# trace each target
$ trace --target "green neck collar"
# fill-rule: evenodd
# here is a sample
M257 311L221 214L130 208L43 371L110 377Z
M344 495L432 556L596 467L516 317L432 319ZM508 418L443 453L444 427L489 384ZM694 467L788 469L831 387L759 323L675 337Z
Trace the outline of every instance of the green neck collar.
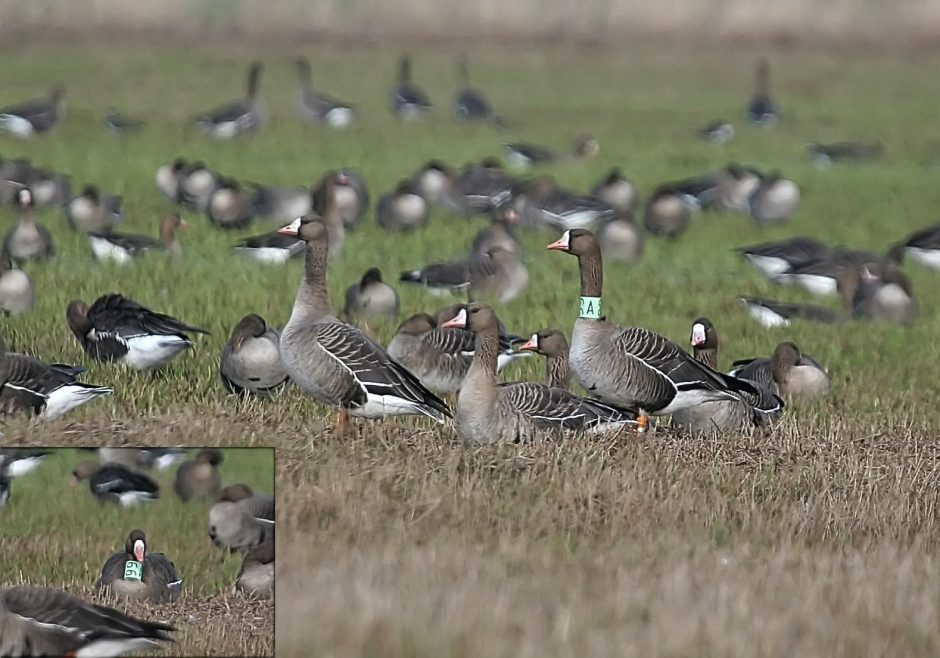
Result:
M580 296L580 318L591 319L601 319L601 297Z

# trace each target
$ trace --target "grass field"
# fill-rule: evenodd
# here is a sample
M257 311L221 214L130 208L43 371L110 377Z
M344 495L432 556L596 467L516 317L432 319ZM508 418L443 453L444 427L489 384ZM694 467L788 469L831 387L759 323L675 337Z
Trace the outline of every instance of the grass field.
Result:
M815 301L794 288L773 288L731 251L733 247L800 234L877 251L938 217L940 147L934 53L792 51L771 53L782 122L772 133L748 128L739 120L750 90L753 50L646 43L615 50L492 48L471 52L472 78L517 125L510 131L456 125L449 119L455 52L416 49L415 74L440 109L428 123L399 125L385 108L397 51L387 48L307 45L38 43L0 50L0 105L42 92L49 81L69 83L69 116L51 136L26 143L0 135L0 154L31 156L36 163L72 174L75 187L90 181L125 196L125 230L152 233L167 204L152 186L155 168L177 156L199 159L228 174L269 183L310 184L328 167L356 167L370 183L373 199L433 156L457 164L499 152L501 143L522 138L562 149L584 130L597 134L603 151L594 161L560 166L552 172L568 187L586 189L615 163L647 194L657 183L715 169L733 160L779 170L802 186L803 202L789 225L763 230L736 216L703 216L676 242L648 239L642 262L606 267L605 310L613 321L649 327L685 344L691 319L708 314L723 337L722 367L735 358L769 354L780 340L791 339L830 368L832 391L819 404L791 406L780 426L761 436L687 442L658 435L521 447L465 448L451 431L413 420L360 424L356 437L334 437L326 411L293 390L267 402L226 398L216 371L220 348L239 317L253 311L280 326L289 314L302 266L267 268L233 260L226 249L239 235L218 232L197 216L183 239L185 256L169 264L158 257L125 269L95 264L86 243L54 212L43 217L60 244L56 262L28 268L38 289L37 309L25 316L3 319L0 332L19 350L88 366L87 381L115 386L115 395L39 429L20 420L5 427L3 441L81 444L111 439L156 444L276 445L279 449L279 574L278 655L354 656L813 655L935 655L940 649L937 403L940 314L932 292L938 276L912 264L905 267L919 296L920 316L910 329L850 322L835 329L804 324L770 332L752 323L735 299L749 292L794 301ZM64 321L65 304L114 291L213 331L191 354L156 374L130 374L87 363ZM429 227L413 235L384 235L369 217L328 272L334 301L368 266L379 265L389 281L402 269L461 255L484 220L464 221L438 211ZM516 334L552 324L569 332L575 315L578 278L574 259L543 251L551 235L524 234L530 289L499 315ZM256 56L268 64L261 88L272 118L267 129L251 141L211 143L185 126L189 117L240 92L247 63ZM291 59L301 51L313 57L315 81L361 106L366 121L346 132L319 131L294 120ZM887 152L881 163L818 170L807 161L802 143L845 139L882 140ZM110 105L151 120L147 130L124 141L105 134L100 124ZM736 121L739 135L727 148L697 142L693 131L718 116ZM421 291L401 288L403 315L436 307ZM543 365L532 359L508 376L540 379ZM376 325L376 337L387 342L395 327Z

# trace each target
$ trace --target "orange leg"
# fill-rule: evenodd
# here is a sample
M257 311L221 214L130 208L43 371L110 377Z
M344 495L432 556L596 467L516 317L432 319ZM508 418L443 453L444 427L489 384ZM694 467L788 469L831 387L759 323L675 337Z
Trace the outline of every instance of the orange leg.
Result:
M637 433L642 433L646 432L649 426L649 416L642 412L636 417L637 429Z
M348 425L349 417L348 410L344 409L340 409L337 414L335 427L335 431L337 435L343 434L346 430Z

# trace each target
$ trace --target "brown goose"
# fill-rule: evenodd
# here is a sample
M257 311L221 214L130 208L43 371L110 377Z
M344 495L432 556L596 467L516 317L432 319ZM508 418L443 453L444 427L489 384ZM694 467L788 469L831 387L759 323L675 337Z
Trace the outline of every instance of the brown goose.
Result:
M452 167L439 160L431 160L422 166L411 178L415 191L429 203L434 206L447 205L457 212L461 211L458 200L454 199L455 192L454 187L456 175Z
M280 343L281 360L289 376L306 393L320 402L340 409L339 423L343 424L347 413L366 418L382 418L395 415L425 415L441 423L450 413L445 403L423 386L413 374L390 357L382 347L358 329L337 319L332 312L326 284L326 269L329 246L329 235L326 225L319 219L299 218L283 229L284 233L297 236L307 243L305 269L290 318L282 332Z
M556 329L542 329L532 335L530 339L519 347L520 350L530 350L546 357L546 374L545 383L549 386L569 390L571 377L568 359L569 348L567 340L563 333Z
M624 215L602 221L597 227L596 236L600 244L603 257L609 261L616 261L629 263L636 262L642 256L644 243L643 234L641 230L630 217Z
M491 222L489 226L483 229L475 236L470 248L470 256L480 258L495 248L520 256L522 252L522 246L516 235L513 227L518 224L520 217L518 212L508 203L493 209L491 213Z
M375 317L383 317L387 319L395 319L398 315L400 307L399 297L395 289L383 282L381 272L378 268L373 267L366 271L358 283L352 285L346 289L343 313L344 318L349 319L360 317L366 318Z
M242 318L233 330L231 335L223 349L219 370L223 384L230 393L240 394L267 395L280 389L287 383L288 377L280 360L278 332L268 326L262 317L256 314L249 314Z
M182 248L176 234L178 229L187 228L187 223L176 213L167 213L161 220L159 226L159 239L155 239L148 236L113 233L89 233L89 241L94 255L100 261L112 261L119 264L128 264L137 256L147 251L162 250L171 257L179 257L182 253Z
M784 398L802 397L812 399L820 397L826 393L830 384L827 372L815 359L805 354L792 342L779 343L771 358L759 358L734 361L733 375L755 381L771 389Z
M633 212L639 200L639 196L636 186L623 175L619 167L613 167L608 174L592 188L590 194L624 214L629 214Z
M755 92L750 101L747 108L747 118L756 125L767 127L772 127L777 121L777 111L776 106L770 94L770 69L768 60L760 57L755 68Z
M911 324L918 314L918 306L909 278L892 262L885 261L877 264L864 265L849 271L839 282L846 307L851 310L852 317L906 325Z
M324 217L324 205L329 195L345 228L351 230L358 226L368 209L370 198L366 183L362 176L351 170L327 171L312 191L312 210ZM325 185L328 179L332 179L332 191L328 192Z
M83 189L82 193L71 199L65 206L65 211L68 224L72 228L86 232L109 233L123 218L122 198L103 191L93 185L88 185Z
M252 133L261 127L265 119L266 114L263 102L258 96L258 88L263 67L260 62L254 62L249 69L247 83L246 96L215 107L196 118L195 122L203 132L214 138L229 139L244 134Z
M52 88L48 97L25 101L16 105L0 108L0 130L6 131L19 137L26 138L49 131L61 120L65 113L64 106L65 87L58 85Z
M458 434L464 441L478 443L527 441L540 438L545 435L564 431L581 432L612 432L630 426L642 429L646 425L638 421L636 412L628 409L611 407L598 401L575 396L566 390L532 382L497 383L497 360L499 349L499 327L495 312L485 304L474 303L463 308L454 319L444 323L444 327L468 328L476 334L473 362L459 391L455 421Z
M170 633L176 630L173 626L134 618L114 609L85 602L61 590L51 588L22 585L0 589L0 656L96 656L104 658L126 655L130 652L160 649L160 643L172 641Z
M481 257L472 257L466 260L432 264L416 270L403 272L399 279L401 282L422 285L432 294L451 293L466 290L472 299L487 298L491 297L503 303L511 302L524 292L528 284L528 270L516 254L495 245Z
M182 580L178 575L174 565L163 553L155 553L147 551L147 540L143 530L135 529L130 532L126 540L124 550L115 553L105 562L95 586L99 590L107 589L112 594L125 599L148 601L152 603L172 602L179 598L182 588Z
M227 548L231 551L247 552L259 544L274 540L275 532L275 501L273 496L255 493L250 487L244 484L235 484L224 487L209 512L208 535L216 546Z
M774 172L762 179L754 192L749 198L748 205L751 217L760 225L770 225L785 222L796 212L800 199L800 191L798 186L792 181L785 179L778 172Z
M32 281L28 274L19 269L14 267L9 256L6 252L0 252L0 315L15 315L27 312L33 307L35 299L34 289Z
M245 556L235 584L237 590L262 598L270 598L274 597L275 575L275 541L267 541L251 549Z
M32 260L36 261L49 259L56 254L51 234L44 226L36 221L33 212L32 195L29 189L24 188L19 191L18 198L20 209L20 214L18 222L6 235L3 241L2 252L7 254L14 263L20 264Z
M410 179L401 180L396 188L380 197L376 207L376 218L379 226L390 231L408 232L423 227L428 223L430 215L430 206L427 200L421 196L414 182Z
M248 227L254 220L257 214L257 210L253 202L251 193L243 188L239 182L231 178L223 178L218 179L218 187L211 193L205 212L207 217L213 225L223 229L242 229Z
M347 229L347 223L340 205L339 180L345 180L341 174L336 172L327 172L320 185L314 193L312 205L315 213L319 215L328 232L329 242L329 257L334 258L339 255L345 242Z
M656 189L651 197L647 200L644 212L643 222L646 229L654 235L675 238L685 231L689 224L691 219L692 208L687 200L685 194L671 186L667 185Z
M221 488L221 476L217 468L224 460L223 454L219 450L211 448L204 448L199 451L194 460L186 461L179 466L174 479L174 489L177 495L185 502L198 498L215 497Z

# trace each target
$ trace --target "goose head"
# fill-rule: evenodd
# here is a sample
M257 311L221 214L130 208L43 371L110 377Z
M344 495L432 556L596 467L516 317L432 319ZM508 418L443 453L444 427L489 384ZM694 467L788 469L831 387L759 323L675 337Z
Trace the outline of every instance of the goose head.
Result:
M370 285L383 282L380 269L374 267L367 270L362 277L359 284L359 290L363 291Z
M566 230L558 240L548 245L546 249L564 252L581 257L586 256L598 255L601 251L597 240L593 233L586 229L579 228Z
M568 351L568 344L564 334L558 330L554 329L542 329L533 334L530 339L519 347L520 350L533 351L541 355L549 357L567 355Z
M306 215L295 219L294 221L278 230L279 234L298 238L309 244L315 244L328 246L329 237L327 228L322 219L314 215Z
M99 471L101 466L98 462L92 461L85 461L80 463L73 469L70 481L70 486L73 487L77 486L82 481L91 477Z
M207 463L213 466L217 466L224 461L223 454L218 449L210 448L204 448L199 451L196 456L195 461L201 463Z
M267 326L263 318L256 314L249 314L242 318L234 328L231 335L230 340L233 349L237 350L250 338L258 338L265 334L267 330Z
M138 529L134 529L129 534L126 540L125 547L126 554L139 562L144 562L146 554L146 537L144 531Z
M718 346L718 336L713 324L707 317L700 317L693 322L691 330L690 343L692 347L700 350L705 349L716 349Z
M772 375L775 382L779 384L784 383L788 380L790 369L798 365L802 359L802 355L797 345L791 342L783 342L777 346L771 358Z
M499 323L498 319L493 309L488 305L474 302L463 306L454 318L443 323L441 326L445 328L464 328L469 329L475 333L487 331L497 332Z

